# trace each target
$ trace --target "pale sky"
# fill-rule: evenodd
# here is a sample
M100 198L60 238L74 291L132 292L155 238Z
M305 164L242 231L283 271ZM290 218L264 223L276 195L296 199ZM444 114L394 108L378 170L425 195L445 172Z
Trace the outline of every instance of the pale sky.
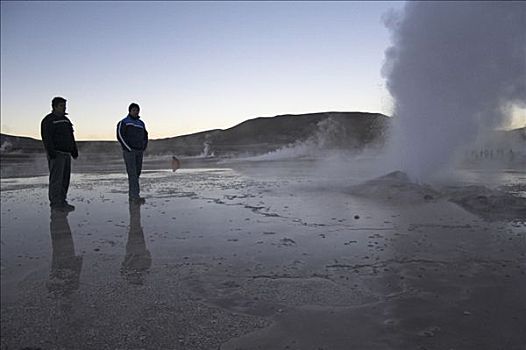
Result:
M218 128L225 129L251 118L325 111L355 111L391 113L392 103L381 74L385 51L390 45L390 33L381 20L386 11L403 8L404 2L138 2L105 1L71 2L10 2L1 1L1 131L8 134L40 138L40 121L50 110L50 101L55 96L64 96L68 101L68 112L74 126L77 139L114 140L116 123L124 117L131 102L140 103L142 116L153 139L176 136Z

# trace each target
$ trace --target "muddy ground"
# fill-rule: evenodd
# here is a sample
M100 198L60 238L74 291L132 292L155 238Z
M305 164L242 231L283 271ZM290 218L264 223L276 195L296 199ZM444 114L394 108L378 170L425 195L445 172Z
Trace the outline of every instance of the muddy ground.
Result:
M49 211L47 199L47 177L2 178L1 207L1 349L326 349L477 349L525 350L526 335L526 223L519 218L496 219L471 211L441 196L395 201L358 195L348 189L364 180L359 176L328 177L301 164L260 165L240 164L232 167L145 171L141 177L142 193L148 201L142 207L127 204L127 181L123 173L74 173L68 199L77 209L68 215ZM515 188L523 182L524 174L514 177Z

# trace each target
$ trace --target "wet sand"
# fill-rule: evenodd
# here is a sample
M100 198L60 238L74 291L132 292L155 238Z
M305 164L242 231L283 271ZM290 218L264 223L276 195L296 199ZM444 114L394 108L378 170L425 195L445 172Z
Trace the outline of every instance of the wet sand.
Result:
M68 200L77 207L70 215L51 213L47 203L47 179L43 177L2 179L1 210L1 349L310 349L526 349L526 225L524 221L488 221L445 199L412 202L380 201L351 194L346 189L358 182L358 178L326 179L295 165L266 171L250 164L227 169L181 169L176 172L158 170L145 172L141 179L146 205L130 206L127 201L127 183L124 174L74 174Z

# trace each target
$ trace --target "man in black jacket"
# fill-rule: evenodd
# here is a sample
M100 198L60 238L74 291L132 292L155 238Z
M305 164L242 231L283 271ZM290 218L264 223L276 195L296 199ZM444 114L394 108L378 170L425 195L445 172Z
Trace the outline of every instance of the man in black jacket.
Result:
M66 199L70 181L71 167L71 156L75 159L78 157L78 151L73 132L73 126L70 120L66 116L66 100L61 97L55 97L52 101L52 112L45 117L41 123L41 136L47 155L50 174L49 177L49 195L50 205L52 209L64 211L73 211L75 207L67 203Z
M139 177L142 171L143 153L146 149L148 142L148 134L144 123L139 117L140 108L138 104L133 103L128 107L129 112L127 116L118 123L116 132L117 138L121 145L123 150L123 156L125 163L128 176L129 188L129 201L133 203L141 204L145 203L145 199L139 195L140 191L139 182Z

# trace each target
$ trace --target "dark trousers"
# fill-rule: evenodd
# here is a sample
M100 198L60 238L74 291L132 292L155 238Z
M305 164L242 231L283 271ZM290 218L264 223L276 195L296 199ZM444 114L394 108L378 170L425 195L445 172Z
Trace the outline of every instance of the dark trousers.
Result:
M140 189L139 184L139 177L141 173L142 167L143 155L143 151L134 150L130 151L123 151L123 156L125 163L128 176L129 188L129 197L133 199L139 198Z
M56 159L48 159L48 165L50 173L49 176L49 190L48 195L51 207L57 207L65 204L70 181L71 167L71 155L67 153L56 152Z

